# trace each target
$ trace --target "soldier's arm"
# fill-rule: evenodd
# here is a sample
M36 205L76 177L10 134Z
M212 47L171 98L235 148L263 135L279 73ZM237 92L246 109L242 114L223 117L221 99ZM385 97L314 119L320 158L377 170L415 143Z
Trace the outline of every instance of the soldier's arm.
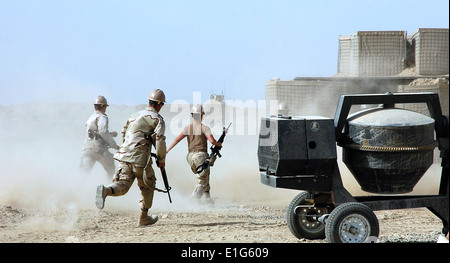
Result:
M202 126L203 132L210 143L216 146L221 147L222 147L222 143L221 143L217 141L216 140L212 134L210 127L209 127L205 125Z
M100 116L98 120L98 132L100 136L104 139L111 148L118 149L118 146L115 141L108 129L108 118L104 116Z
M183 139L187 136L186 135L182 133L180 133L173 141L169 147L167 149L167 153L175 146Z
M125 138L126 132L130 122L129 121L128 119L122 129L122 143L125 142Z
M158 157L160 165L159 164L160 169L165 167L166 147L166 143L165 141L166 137L164 136L165 130L165 125L164 121L161 116L158 124L155 129L155 139L154 137L155 144L156 154Z
M214 145L220 147L222 147L222 143L218 142L219 141L216 141L212 134L210 134L206 136L209 142Z

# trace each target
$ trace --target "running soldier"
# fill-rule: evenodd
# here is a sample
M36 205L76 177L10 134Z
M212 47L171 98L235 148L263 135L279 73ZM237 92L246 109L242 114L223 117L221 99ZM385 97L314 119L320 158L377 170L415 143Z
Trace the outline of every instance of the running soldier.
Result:
M193 119L192 123L185 127L179 135L174 140L167 150L168 152L186 136L188 145L188 152L186 159L191 168L192 172L197 175L197 184L192 194L192 196L198 200L204 195L208 203L212 204L213 202L210 196L210 170L209 166L197 174L197 168L203 165L208 158L207 147L207 141L216 146L222 147L221 143L216 141L211 132L211 128L201 122L205 113L202 106L197 104L192 107L191 115Z
M94 103L94 107L95 111L86 122L86 132L85 145L81 155L80 168L84 172L89 174L96 162L100 163L106 171L110 179L114 175L115 169L113 154L109 152L109 148L112 148L116 150L119 148L113 137L117 137L117 132L109 132L109 120L106 114L106 110L108 106L107 99L103 96L98 96Z
M139 226L144 226L156 223L158 219L157 215L148 216L148 211L152 206L153 198L156 182L155 172L152 167L151 146L153 145L156 150L156 154L159 160L159 168L165 168L166 147L165 138L165 124L163 118L159 113L165 102L165 95L163 91L159 89L155 89L149 96L149 106L144 110L135 113L130 116L124 126L122 131L123 143L113 158L120 162L118 169L113 179L113 183L107 186L100 185L97 187L96 204L97 208L102 209L107 196L121 196L127 193L136 178L141 194L140 206L141 212L138 223Z

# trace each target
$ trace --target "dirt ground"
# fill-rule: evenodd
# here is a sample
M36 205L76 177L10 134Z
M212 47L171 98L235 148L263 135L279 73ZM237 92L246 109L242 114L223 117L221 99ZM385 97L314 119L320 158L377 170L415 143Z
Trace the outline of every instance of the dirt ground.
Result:
M138 210L115 210L105 209L100 211L93 209L77 211L62 210L57 213L53 212L47 213L41 210L19 209L6 205L0 206L0 242L5 243L135 243L326 243L326 240L314 240L298 239L291 234L286 222L286 207L274 207L258 205L230 204L222 204L216 199L216 205L212 207L201 205L196 209L190 209L186 211L166 211L159 209L154 209L151 213L159 215L159 220L155 225L144 227L137 227ZM438 239L442 224L439 219L425 208L400 210L376 211L380 226L379 242L435 243Z

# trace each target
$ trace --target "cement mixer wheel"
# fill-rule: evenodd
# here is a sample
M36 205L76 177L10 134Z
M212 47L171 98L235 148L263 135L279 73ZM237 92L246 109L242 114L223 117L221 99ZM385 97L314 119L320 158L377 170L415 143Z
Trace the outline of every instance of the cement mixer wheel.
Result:
M326 221L325 234L329 243L365 243L376 242L379 234L379 225L377 217L371 209L362 203L354 202L348 202L350 203L345 203L338 206L332 211Z
M303 205L309 204L306 200L307 192L302 192L295 197L291 202L288 208L287 213L287 221L288 227L291 232L295 237L299 239L303 238L310 239L325 239L325 225L317 220L317 218L327 213L327 207L307 207L295 210L298 206Z

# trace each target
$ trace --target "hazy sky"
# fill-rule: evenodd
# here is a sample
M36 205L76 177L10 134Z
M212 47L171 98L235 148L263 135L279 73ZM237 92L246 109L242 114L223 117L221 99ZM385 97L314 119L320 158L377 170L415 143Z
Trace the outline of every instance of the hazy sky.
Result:
M0 0L0 106L35 101L92 103L98 94L106 96L110 104L145 104L152 89L159 88L165 91L168 104L180 100L192 102L194 92L201 92L203 101L208 100L211 93L224 93L226 100L262 100L265 96L265 82L276 76L283 80L291 80L296 77L328 77L337 73L338 39L339 35L351 35L357 31L403 30L409 35L419 28L449 28L449 0L378 0L374 1L352 0L303 1L235 0L219 1L209 0L122 0Z

